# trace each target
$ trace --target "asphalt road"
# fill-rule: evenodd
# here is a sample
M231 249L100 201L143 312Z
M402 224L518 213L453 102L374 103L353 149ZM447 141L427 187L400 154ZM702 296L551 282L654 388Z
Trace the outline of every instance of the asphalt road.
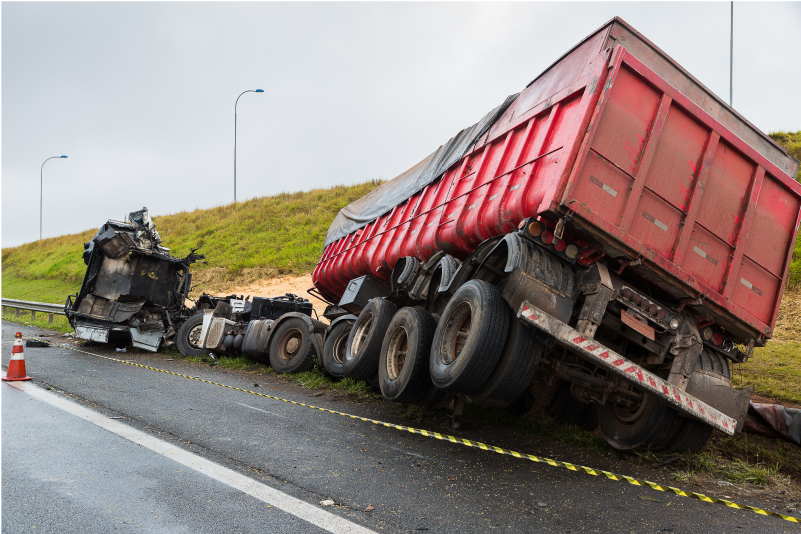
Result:
M698 501L423 437L328 413L64 349L26 348L26 366L35 384L152 436L316 507L327 498L337 503L323 510L378 532L520 532L796 532L795 524ZM318 532L319 528L199 473L192 472L102 429L86 430L83 422L39 401L29 401L3 384L3 531L14 532ZM258 376L168 359L163 355L141 352L116 353L101 345L87 351L275 396L399 424L409 424L390 403L378 401L357 403L327 395L309 398L312 393L276 376ZM460 431L460 435L515 450L588 464L582 452L552 443L473 426ZM34 336L40 330L2 322L2 363L7 367L15 330ZM632 466L592 465L642 477ZM57 521L74 529L55 527ZM54 508L65 513L47 513Z

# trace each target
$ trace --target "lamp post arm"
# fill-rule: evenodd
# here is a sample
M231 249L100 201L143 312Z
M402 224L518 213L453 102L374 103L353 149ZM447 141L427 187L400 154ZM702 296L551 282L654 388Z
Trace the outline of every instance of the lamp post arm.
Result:
M235 104L235 126L234 153L235 151L234 158L234 205L236 202L236 149L237 127L237 108L239 99L243 95L248 92L256 92L252 90L246 90L241 93L237 98Z
M43 200L43 168L45 163L50 160L58 157L50 157L45 160L42 165L40 169L40 241L42 238L42 222Z

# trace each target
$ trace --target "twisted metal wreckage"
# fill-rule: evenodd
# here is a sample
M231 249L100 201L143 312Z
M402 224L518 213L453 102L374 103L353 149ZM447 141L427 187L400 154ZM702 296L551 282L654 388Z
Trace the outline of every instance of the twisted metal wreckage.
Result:
M134 346L155 352L162 342L170 344L180 325L194 312L184 305L191 288L190 265L206 257L194 249L184 258L173 257L168 248L161 246L161 238L146 208L129 214L124 222L108 220L91 240L84 244L83 259L87 268L79 294L69 296L65 305L65 312L77 338L106 343L111 332L129 332Z

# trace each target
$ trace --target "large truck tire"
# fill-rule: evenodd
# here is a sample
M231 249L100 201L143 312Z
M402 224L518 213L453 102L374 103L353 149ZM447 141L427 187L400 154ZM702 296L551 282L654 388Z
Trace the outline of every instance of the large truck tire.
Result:
M508 405L512 403L521 396L528 386L537 370L538 365L545 348L533 338L525 325L516 318L513 310L507 305L507 312L510 317L510 323L509 330L502 354L493 372L485 384L474 396Z
M430 369L432 380L437 387L456 393L472 394L479 390L487 381L494 370L503 350L509 328L508 306L498 288L482 280L471 280L459 288L444 308L435 333L431 352Z
M343 363L343 369L346 376L359 380L366 380L377 374L381 347L386 330L396 311L395 305L386 299L378 297L370 300L362 310L354 323L348 338Z
M682 423L682 419L675 410L652 395L643 392L643 398L635 405L628 407L608 402L604 405L598 407L598 420L601 431L606 441L614 448L620 450L631 450L647 446L655 450L660 450L668 447L672 438L678 431Z
M575 398L571 392L571 384L566 382L560 386L546 410L547 414L554 419L562 423L573 424L587 431L591 431L598 427L597 403L593 403L585 404Z
M667 448L677 452L700 452L706 445L714 432L714 427L694 419L681 417L682 423ZM729 361L711 351L703 351L699 360L699 365L708 375L712 374L723 383L731 385L731 373Z
M295 373L311 370L314 364L314 357L311 336L308 324L300 318L293 317L282 322L271 337L269 358L271 366L280 373Z
M179 329L175 341L180 353L185 356L204 356L208 351L204 350L200 345L200 334L202 329L203 315L202 313L193 316L186 320Z
M341 378L346 377L343 365L347 342L353 323L348 321L343 320L335 325L328 334L325 340L322 358L322 366L329 375L335 378Z
M680 428L673 438L670 444L667 448L670 450L683 453L688 452L696 453L701 451L706 445L712 436L715 429L709 425L697 420L686 418L681 418L683 420Z
M429 373L429 360L434 333L437 325L432 315L419 308L406 307L397 312L390 322L383 340L378 367L380 391L386 400L403 403L418 403L433 384Z

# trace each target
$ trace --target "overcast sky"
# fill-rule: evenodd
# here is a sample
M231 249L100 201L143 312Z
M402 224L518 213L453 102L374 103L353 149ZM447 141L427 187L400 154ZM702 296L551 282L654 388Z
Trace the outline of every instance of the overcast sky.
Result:
M247 93L238 101L237 200L279 193L393 177L413 165L525 85L571 47L615 15L621 16L720 96L729 99L729 2L703 3L205 3L2 2L2 247L39 239L40 166L49 156L69 155L44 165L44 237L83 231L147 205L153 216L227 204L233 200L234 102L243 90L261 88L264 94ZM734 9L734 108L764 132L801 129L801 3L737 3Z

